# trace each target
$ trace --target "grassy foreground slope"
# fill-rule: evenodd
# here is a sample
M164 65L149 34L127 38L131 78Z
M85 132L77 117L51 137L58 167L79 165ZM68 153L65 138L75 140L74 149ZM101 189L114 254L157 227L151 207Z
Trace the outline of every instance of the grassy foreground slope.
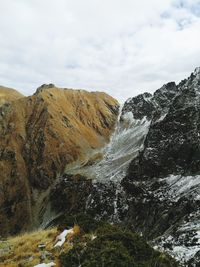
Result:
M53 263L58 267L62 266L65 267L103 267L162 267L177 267L179 266L177 262L169 256L163 253L156 251L145 242L142 237L119 225L112 225L106 222L93 220L93 219L84 215L79 215L75 217L66 217L58 227L24 234L20 236L12 237L0 242L0 267L12 267L16 266L21 267L29 267L34 266L40 263ZM60 247L55 247L56 242L56 238L60 232L62 232L65 227L69 228L77 222L79 223L80 227L76 224L73 229L74 233L68 235L64 244Z

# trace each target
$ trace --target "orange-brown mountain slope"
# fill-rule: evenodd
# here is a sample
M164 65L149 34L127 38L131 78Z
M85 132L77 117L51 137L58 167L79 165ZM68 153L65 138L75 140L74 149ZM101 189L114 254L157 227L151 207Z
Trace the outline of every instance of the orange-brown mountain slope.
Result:
M0 87L0 106L7 102L10 102L18 99L23 97L23 95L14 89L9 88L1 86Z
M108 140L115 126L119 105L117 101L105 93L99 92L89 92L82 90L60 89L51 84L41 86L33 96L17 98L11 102L4 103L0 108L0 214L0 235L4 235L9 233L13 234L19 232L20 230L30 228L37 224L38 217L41 215L38 211L44 203L49 191L48 191L59 175L64 173L65 169L74 162L83 162L89 158L95 150L101 148ZM7 92L9 100L10 89Z

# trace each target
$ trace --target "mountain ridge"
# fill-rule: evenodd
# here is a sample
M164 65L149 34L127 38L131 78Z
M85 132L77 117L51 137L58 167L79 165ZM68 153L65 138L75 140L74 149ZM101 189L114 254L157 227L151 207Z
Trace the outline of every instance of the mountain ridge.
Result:
M41 197L36 206L34 215L37 219L40 226L45 227L60 224L66 215L75 216L80 213L84 213L98 220L104 220L114 223L119 223L142 235L151 244L157 248L168 252L180 261L181 266L196 267L199 261L200 241L199 223L200 213L199 204L200 182L199 170L200 164L200 68L196 68L194 72L186 79L177 84L170 82L164 85L153 94L145 93L127 100L119 112L118 102L104 93L88 93L81 91L65 90L61 91L52 84L39 87L33 97L19 99L20 104L26 102L25 107L31 106L31 113L24 112L20 115L15 113L14 121L23 114L28 114L25 132L29 146L25 146L26 162L35 162L36 166L30 165L29 181L31 185L30 202ZM62 133L62 126L70 131L74 128L78 129L78 133L70 132L67 141L67 146L60 147L60 139L57 151L55 142L48 141L54 149L52 153L52 159L59 159L57 163L48 165L49 155L49 149L45 155L42 147L46 144L46 134L50 132L47 126L50 119L52 126L59 125L50 134L53 139L56 134ZM7 129L7 145L13 128L9 108L14 104L4 105L3 112L9 123L1 127ZM15 166L17 161L15 154L10 150L3 154L4 160ZM63 155L68 151L67 165L56 165L63 160ZM74 138L72 155L69 151L69 139L72 135ZM63 101L68 93L68 108L65 110ZM52 179L49 171L56 171L56 179ZM43 127L48 130L38 137L38 133ZM42 164L44 160L47 165L46 171ZM89 143L89 157L86 157ZM83 155L77 152L82 148ZM18 129L23 128L19 122ZM59 152L63 151L61 158ZM79 155L78 161L75 153ZM53 101L53 106L48 108ZM83 143L81 137L85 138Z
M1 206L4 212L1 212L1 234L11 231L15 233L27 226L36 224L43 211L48 193L49 188L58 176L64 172L66 167L76 161L86 161L94 151L102 147L109 139L110 134L113 130L118 112L118 102L111 97L104 93L91 93L80 90L66 90L57 88L53 86L32 96L20 98L10 102L9 101L0 107L0 130L1 138L0 143L1 151L0 155L1 179Z
M105 148L105 155L103 159L89 167L77 169L75 173L69 173L62 177L51 194L52 205L53 209L74 214L78 212L85 212L97 218L126 223L135 231L143 234L147 240L161 249L165 249L180 260L184 266L195 266L198 255L198 249L200 250L198 235L198 201L199 180L198 176L199 164L199 128L200 112L199 108L200 94L200 84L199 67L188 78L182 81L177 85L173 82L165 84L153 94L145 93L128 100L123 106L114 135L114 141ZM116 166L115 161L119 164L120 157L115 153L117 149L126 155L130 154L128 161L123 163L126 167L122 173L115 172ZM185 230L181 230L187 222L191 225ZM192 218L197 225L195 229L192 225ZM69 194L72 187L76 195ZM73 204L79 203L82 198L81 207ZM140 139L135 139L139 133ZM108 168L103 167L108 163ZM83 197L82 192L87 192ZM60 198L54 198L59 194ZM194 182L195 188L191 186ZM101 172L100 177L97 171ZM188 189L184 189L188 184Z

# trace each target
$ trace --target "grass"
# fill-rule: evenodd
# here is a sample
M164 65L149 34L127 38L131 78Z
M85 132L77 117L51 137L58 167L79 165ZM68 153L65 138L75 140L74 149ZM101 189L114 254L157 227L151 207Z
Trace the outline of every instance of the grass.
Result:
M11 237L4 241L0 241L0 267L32 267L40 263L45 263L54 262L57 267L76 267L80 265L86 267L100 267L104 266L117 267L136 267L140 266L147 267L177 267L179 266L177 262L169 256L153 249L138 235L127 229L122 226L116 225L111 225L105 222L98 222L91 218L90 221L87 215L84 219L83 215L79 217L79 226L73 224L74 219L71 217L66 218L65 223L57 228L54 228L27 233L15 237ZM58 240L57 236L61 233L67 225L67 230L73 226L73 233L67 235L66 240L62 247L54 247ZM45 245L43 249L39 248L39 245ZM41 261L41 255L43 258Z
M58 258L63 251L67 251L71 248L70 241L73 237L73 235L79 235L79 227L74 225L74 234L67 236L67 240L61 248L54 248L55 242L57 237L59 233L56 228L45 230L41 230L29 233L25 233L21 235L15 237L11 237L4 241L0 241L0 267L32 267L37 264L41 263L40 259L44 252L48 252L50 256L47 256L45 260L42 260L42 263L47 263L52 261L56 263L56 267L60 266ZM38 246L42 244L46 246L42 251ZM10 248L7 252L1 253L1 249L7 249Z

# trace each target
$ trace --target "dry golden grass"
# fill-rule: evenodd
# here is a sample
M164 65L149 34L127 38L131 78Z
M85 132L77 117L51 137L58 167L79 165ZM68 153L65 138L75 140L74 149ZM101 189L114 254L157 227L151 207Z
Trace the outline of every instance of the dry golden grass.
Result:
M80 230L79 226L75 225L73 229L74 233L67 236L66 242L64 244L61 248L54 248L56 238L59 233L56 228L45 230L41 230L29 233L25 233L25 234L14 237L8 238L7 241L0 241L0 248L7 247L12 248L8 252L1 255L0 253L0 267L18 267L16 266L25 267L32 267L40 263L40 258L42 254L45 251L52 253L53 259L47 259L43 261L47 263L52 261L56 263L56 267L60 267L59 263L58 258L61 252L71 249L70 241L74 238L73 237L80 234ZM46 245L43 251L37 247L42 244Z

